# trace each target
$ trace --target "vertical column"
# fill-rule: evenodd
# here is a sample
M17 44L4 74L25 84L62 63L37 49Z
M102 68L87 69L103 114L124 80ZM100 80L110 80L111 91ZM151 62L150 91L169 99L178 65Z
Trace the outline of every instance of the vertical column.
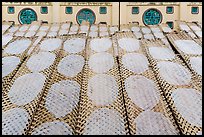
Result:
M119 25L119 2L112 2L112 11L111 24L114 25Z
M60 22L60 2L52 2L52 11L53 9L52 14L52 22Z
M120 2L120 24L127 24L128 23L127 20L127 6L128 2Z
M186 20L188 15L187 12L188 11L187 6L188 2L180 2L180 15L179 19L182 21L185 21Z

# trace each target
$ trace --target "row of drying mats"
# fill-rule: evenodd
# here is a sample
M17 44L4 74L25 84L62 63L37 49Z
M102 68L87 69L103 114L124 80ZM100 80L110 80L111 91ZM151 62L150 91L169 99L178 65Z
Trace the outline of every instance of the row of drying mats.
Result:
M202 59L202 39L196 35L196 30L191 28L189 24L185 24L191 29L182 31L183 27L180 28L181 32L174 32L167 26L140 27L136 25L125 25L121 26L122 32L118 32L113 35L109 35L117 30L104 25L96 25L92 29L85 24L79 30L75 31L69 23L60 24L60 29L55 26L52 28L50 24L40 24L36 22L30 25L22 25L13 32L8 31L14 27L4 27L3 37L2 54L2 134L58 134L62 135L73 134L135 134L139 135L150 134L202 134ZM30 37L26 35L20 36L14 34L19 34L23 29L25 34L29 32L35 34ZM108 34L107 36L99 37L99 33ZM58 33L67 31L65 36ZM196 25L201 31L203 26ZM93 36L89 37L90 32L94 32ZM26 28L19 30L23 26L30 26ZM195 33L195 38L189 32ZM81 31L89 33L80 34ZM44 35L37 36L39 32ZM12 25L7 22L7 26ZM49 26L47 31L45 26ZM54 30L58 30L57 35ZM56 35L46 35L51 33Z

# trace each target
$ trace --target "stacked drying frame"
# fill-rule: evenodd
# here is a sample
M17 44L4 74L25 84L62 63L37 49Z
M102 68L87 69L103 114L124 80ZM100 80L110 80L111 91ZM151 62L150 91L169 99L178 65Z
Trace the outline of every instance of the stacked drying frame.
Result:
M81 95L80 106L78 120L77 128L76 129L78 134L83 134L95 135L99 134L104 135L104 134L115 135L120 135L129 134L124 105L123 102L123 98L120 84L119 73L117 65L116 57L113 56L113 50L112 41L110 37L98 37L96 38L92 38L88 39L87 43L86 54L86 60L83 81L83 85Z
M55 53L46 52L42 52L42 50L37 46L31 53L31 54L27 56L21 66L17 72L13 77L9 83L6 83L7 87L3 89L4 96L2 97L3 99L2 107L3 113L2 115L3 119L2 123L3 125L3 131L2 129L3 134L19 134L17 135L27 134L28 131L37 107L38 107L39 100L40 101L44 91L46 88L47 82L49 81L55 62L54 60L56 59L58 55L52 55ZM33 44L33 41L30 43Z
M202 107L201 102L202 98L201 97L200 88L196 86L196 78L192 72L188 68L178 55L174 54L168 47L164 48L164 43L158 40L156 41L142 41L144 47L148 58L153 68L154 72L166 99L172 111L180 130L182 134L201 134L202 130Z
M83 45L76 45L76 40L73 43L73 39L79 39L77 38L85 39L84 35L71 35L59 37L63 42L61 46L57 50L58 56L55 62L55 65L53 69L52 74L50 78L38 107L33 118L28 134L37 135L43 134L48 135L69 135L76 134L75 131L76 121L78 110L79 105L78 104L80 95L82 78L83 68L84 64L83 64L85 48L85 43L80 43ZM79 53L73 47L77 48L77 49L81 48Z
M117 33L114 38L114 42L118 48L119 55L118 59L121 76L121 81L124 98L125 106L127 114L130 132L133 136L135 134L139 135L168 134L179 134L178 128L172 116L172 114L168 107L167 103L166 103L161 90L156 80L153 72L146 57L145 56L143 50L140 45L140 41L135 38L133 32L127 32L123 33Z
M179 33L177 34L167 34L167 37L176 50L178 51L181 56L187 64L187 65L196 77L197 84L200 89L202 88L202 41L201 43L197 43L190 37L184 33Z

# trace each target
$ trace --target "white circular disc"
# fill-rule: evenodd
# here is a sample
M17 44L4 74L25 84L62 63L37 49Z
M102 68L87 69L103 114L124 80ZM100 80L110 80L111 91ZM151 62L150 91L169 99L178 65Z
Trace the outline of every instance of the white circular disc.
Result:
M101 108L99 109L98 109L93 112L92 112L87 121L85 124L84 135L124 135L126 134L125 131L124 121L123 120L119 113L115 110L106 108Z
M115 32L119 30L118 27L111 27L108 29L112 32Z
M198 45L195 41L191 40L176 40L174 41L177 47L186 54L199 55L203 54L202 53L202 47Z
M10 26L11 25L2 25L2 30L7 30Z
M38 30L40 26L36 25L32 25L29 29L29 31L37 31Z
M138 53L129 53L122 56L122 63L124 66L126 68L131 71L135 73L139 73L138 74L143 72L147 70L148 68L149 63L148 62L147 58L142 54Z
M191 28L191 29L195 31L197 31L201 30L201 28L197 26L193 25L189 27Z
M107 51L110 47L111 49L112 44L112 40L111 42L110 38L96 38L90 41L90 45L91 49L97 52L102 52Z
M70 53L78 53L82 51L83 49L84 51L85 45L86 40L82 38L71 38L73 39L66 40L64 43L64 50Z
M154 32L154 36L157 38L161 38L159 39L165 38L165 37L162 32L156 32L155 34Z
M158 62L157 66L159 69L159 73L162 78L170 84L177 85L187 85L189 84L191 80L191 76L190 72L186 68L181 65L180 64L167 61L161 61L159 62Z
M139 39L143 37L141 36L143 36L141 32L134 32L134 34L138 40Z
M25 134L25 133L24 129L27 128L28 120L30 118L28 113L25 109L19 108L13 108L11 109L6 111L2 113L2 135L20 135Z
M23 40L19 40L13 41L14 42L7 44L9 45L5 48L4 52L7 53L14 54L18 54L22 53L30 46L31 42L31 40L27 39L21 39Z
M89 37L97 37L98 36L98 32L96 31L92 31L90 32L89 33Z
M195 31L196 35L202 38L202 31Z
M158 112L154 112L150 110L147 110L139 114L139 116L135 119L136 129L136 135L174 135L178 134L178 133L170 121L170 120L165 117L162 113Z
M90 28L90 31L98 31L98 26L94 25L93 24Z
M19 63L20 65L20 59L17 57L13 56L9 56L7 57L3 57L2 60L2 78L6 76L12 72L17 66Z
M144 34L144 39L150 39L148 40L154 39L154 36L151 34Z
M78 31L79 27L77 25L73 25L72 27L71 25L70 31Z
M131 30L135 32L139 32L140 30L140 28L138 27L132 27Z
M140 45L139 40L132 38L122 38L118 40L118 43L120 47L128 52L138 51L140 47Z
M70 30L61 29L58 33L58 35L63 35L68 34L68 31Z
M192 126L202 127L202 94L194 89L184 88L179 88L177 89L172 91L172 92L171 96L174 102L174 104L177 110L182 116L185 120L191 124L192 124Z
M145 27L144 27L140 29L142 30L141 31L145 34L147 34L151 33L151 30L149 28Z
M16 36L24 36L25 32L23 32L19 31L14 34Z
M113 68L114 64L114 59L112 55L111 54L102 52L103 53L97 53L91 56L90 57L90 58L88 62L90 67L94 72L99 73L104 73L108 71L112 68Z
M93 101L95 105L100 106L110 105L116 100L118 93L118 88L116 80L114 77L106 74L98 74L89 79L88 84L88 94L89 98Z
M59 73L60 73L68 77L73 77L77 75L78 73L82 71L85 61L83 57L80 55L69 55L65 57L60 61L60 62L57 68Z
M41 91L42 90L46 79L44 75L40 73L28 73L30 74L26 74L16 79L9 92L8 93L9 98L11 102L15 104L21 106L19 105L24 105L31 102L33 100L34 100Z
M40 31L35 35L38 36L44 36L48 33L44 31Z
M173 31L170 27L162 27L162 29L165 33L169 33Z
M60 47L63 41L61 39L57 38L48 38L50 39L43 40L40 45L40 47L42 50L49 51L53 51Z
M88 31L89 30L89 26L88 26L82 25L84 26L80 26L80 30L84 31Z
M63 80L58 83L53 84L50 89L47 96L46 95L46 100L45 105L46 109L53 114L54 114L54 116L58 118L63 117L72 111L77 105L79 100L80 86L76 81L67 80Z
M108 31L108 28L106 27L99 27L99 30L102 31Z
M36 128L34 130L32 133L32 135L72 135L72 130L70 126L64 122L63 122L56 120L57 121L47 122L42 124Z
M57 32L55 31L50 31L49 33L48 31L47 37L53 37L57 36Z
M49 28L49 26L41 26L39 30L42 31L47 31Z
M175 53L174 55L173 51L168 48L162 47L149 47L149 52L151 56L155 59L161 60L159 59L164 60L171 60L175 58Z
M161 32L159 28L157 27L152 27L150 28L154 34L155 33Z
M2 47L9 43L13 38L13 36L7 35L2 35Z
M65 23L61 25L61 29L69 29L70 25L70 23Z
M53 64L56 57L54 53L46 52L40 52L40 53L33 55L30 57L26 64L29 69L33 72L39 72L47 68Z
M144 110L151 109L159 102L160 97L159 90L158 92L155 84L154 81L151 80L146 78L146 77L138 75L136 76L131 75L133 76L128 77L125 81L125 88L128 94L128 95L135 104Z
M30 37L34 36L36 32L34 31L28 31L25 35L25 37Z
M100 37L107 36L110 34L106 31L101 32L99 33Z
M55 32L59 30L60 26L52 26L50 29L50 31Z
M183 24L180 24L179 26L181 30L189 32L187 31L190 31L190 29L187 25Z
M198 74L202 76L202 57L190 57L190 63L194 71L198 73Z
M18 30L19 28L19 26L15 26L11 27L8 31L10 32L14 32Z
M19 28L19 31L25 31L30 27L26 25L27 26L23 25Z

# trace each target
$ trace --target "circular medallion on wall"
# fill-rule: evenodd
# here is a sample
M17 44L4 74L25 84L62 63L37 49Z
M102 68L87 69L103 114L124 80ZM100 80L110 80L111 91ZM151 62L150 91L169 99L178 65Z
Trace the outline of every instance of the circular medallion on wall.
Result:
M162 15L160 11L156 9L149 9L145 11L143 15L143 23L146 25L156 25L161 23L162 19Z
M79 25L80 24L81 24L83 20L87 21L91 24L94 24L96 19L96 17L93 11L89 9L81 9L77 14L76 19Z
M19 22L22 24L30 24L34 21L37 21L37 15L35 11L31 9L27 8L26 9L22 9L19 14Z

